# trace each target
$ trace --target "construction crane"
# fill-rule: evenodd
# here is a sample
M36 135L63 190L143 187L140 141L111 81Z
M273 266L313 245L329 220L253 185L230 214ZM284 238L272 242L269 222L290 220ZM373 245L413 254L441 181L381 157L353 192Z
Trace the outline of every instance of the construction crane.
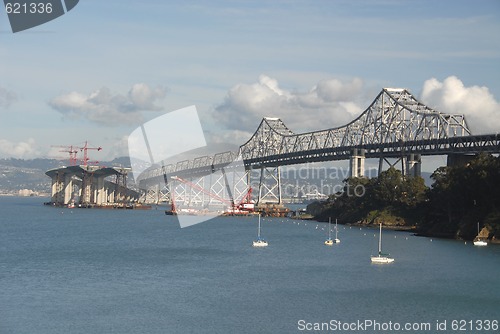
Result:
M69 153L70 159L69 158L70 164L70 166L76 166L78 161L77 157L77 153L83 151L84 155L83 159L80 161L82 161L84 166L87 166L88 163L98 163L98 161L90 161L90 159L88 156L88 150L95 150L100 151L103 149L100 147L88 147L88 143L89 142L85 141L85 145L83 147L73 146L74 145L67 146L57 145L59 146L53 145L51 147L63 148L65 150L60 150L60 152L65 152Z
M69 153L69 160L70 166L75 166L77 162L77 158L78 148L71 145L70 146L66 146L58 145L60 146L52 145L50 147L63 148L65 149L58 152L64 152Z
M88 156L88 150L95 150L100 151L103 149L100 147L88 147L88 143L86 140L85 143L84 147L80 147L80 151L82 151L84 152L83 165L86 166L90 159ZM94 162L97 163L97 161Z

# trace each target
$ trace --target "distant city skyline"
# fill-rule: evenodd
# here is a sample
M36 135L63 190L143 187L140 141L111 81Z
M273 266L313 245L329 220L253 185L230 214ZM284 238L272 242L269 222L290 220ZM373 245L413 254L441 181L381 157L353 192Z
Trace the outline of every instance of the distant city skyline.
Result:
M0 10L0 111L1 117L0 158L67 157L52 145L83 145L86 140L92 146L104 148L95 159L108 160L128 154L127 136L144 122L166 113L192 105L196 105L208 144L215 150L228 144L239 146L249 139L263 116L279 117L296 133L335 127L346 124L366 109L383 87L406 87L422 102L441 112L465 114L473 133L500 133L500 40L500 1L321 1L175 2L112 0L103 1L85 0L64 16L41 26L15 34L11 33L5 10Z

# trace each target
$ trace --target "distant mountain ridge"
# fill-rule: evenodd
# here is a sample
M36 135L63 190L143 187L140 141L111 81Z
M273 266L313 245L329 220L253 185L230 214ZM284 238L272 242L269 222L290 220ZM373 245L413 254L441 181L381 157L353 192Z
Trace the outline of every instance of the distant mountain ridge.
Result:
M55 159L41 158L27 160L21 159L9 158L7 159L0 159L0 193L13 195L17 194L19 190L26 189L39 193L50 193L51 179L44 174L48 170L69 165L68 161ZM130 167L130 159L127 157L122 157L109 161L104 161L99 163L100 166L113 166Z

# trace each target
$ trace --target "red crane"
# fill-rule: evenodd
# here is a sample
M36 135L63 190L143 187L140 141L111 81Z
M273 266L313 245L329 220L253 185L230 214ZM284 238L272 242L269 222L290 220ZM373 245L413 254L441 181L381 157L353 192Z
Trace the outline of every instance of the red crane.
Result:
M86 140L84 147L80 147L80 151L82 151L84 152L83 165L86 166L90 159L88 156L88 150L95 150L100 151L103 149L100 147L88 147L88 143ZM97 163L97 161L94 162Z
M77 162L77 158L76 156L78 152L77 147L71 146L73 145L67 146L58 146L52 145L51 147L65 148L63 149L65 150L60 150L60 152L65 152L69 153L69 158L70 166L75 166Z
M51 147L65 148L63 149L65 150L60 150L60 152L65 152L69 153L70 157L69 162L70 160L70 166L74 166L77 165L77 154L79 151L83 151L84 155L83 159L80 161L82 161L84 166L88 166L87 165L89 162L94 163L98 163L98 161L89 161L90 159L88 156L88 150L95 150L100 151L103 149L100 147L88 147L88 142L86 141L84 146L82 147L72 146L74 145L66 146L56 146L52 145Z

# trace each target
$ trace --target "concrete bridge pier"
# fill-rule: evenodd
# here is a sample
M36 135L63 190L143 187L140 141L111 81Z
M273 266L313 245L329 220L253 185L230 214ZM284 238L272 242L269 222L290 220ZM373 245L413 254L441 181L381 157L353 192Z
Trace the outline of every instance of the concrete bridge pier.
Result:
M64 202L64 173L62 172L57 172L51 177L52 183L52 191L51 202L53 203L57 203L59 204Z
M354 149L351 151L350 164L350 177L364 177L365 167L365 150L363 149Z
M104 177L105 176L96 176L98 177L94 177L94 194L95 204L98 205L102 205L105 201Z
M421 175L421 155L419 154L412 154L414 153L410 154L406 157L406 166L405 175L411 177L420 177Z
M81 191L80 204L87 205L91 203L92 201L92 176L94 176L90 173L86 173L83 175Z

